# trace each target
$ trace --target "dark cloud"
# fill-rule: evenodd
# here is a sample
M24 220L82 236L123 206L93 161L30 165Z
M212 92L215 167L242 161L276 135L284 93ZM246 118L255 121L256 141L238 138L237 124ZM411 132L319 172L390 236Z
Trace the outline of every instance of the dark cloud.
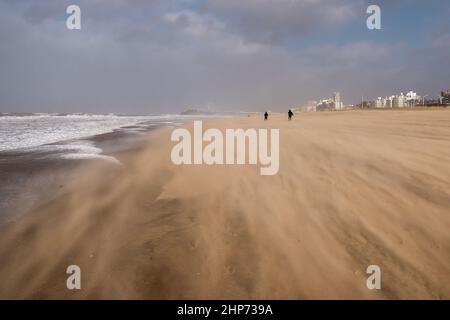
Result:
M240 0L213 0L205 2L202 8L205 12L213 13L226 19L229 23L229 29L241 34L250 41L257 41L273 43L277 44L291 37L297 38L313 32L323 30L331 26L336 27L350 22L359 17L363 9L363 2L359 0L350 1L344 0L308 0L304 1L286 0L248 0L244 1Z

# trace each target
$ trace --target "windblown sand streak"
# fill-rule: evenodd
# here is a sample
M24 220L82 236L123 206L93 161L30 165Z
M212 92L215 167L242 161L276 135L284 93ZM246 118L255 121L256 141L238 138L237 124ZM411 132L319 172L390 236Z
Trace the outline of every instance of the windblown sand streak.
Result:
M398 298L450 299L450 111L423 111L405 112L385 111L308 114L296 116L291 123L282 116L273 116L265 123L258 117L204 121L205 128L261 128L266 126L280 129L280 172L274 176L260 176L256 166L174 166L170 160L170 129L162 129L150 135L148 146L142 150L121 155L122 167L114 167L97 164L81 170L69 193L32 212L16 223L3 228L0 233L0 298L144 298L279 299L352 298L375 299ZM382 272L382 291L369 291L366 286L366 267L372 264L380 265ZM82 271L82 291L66 290L66 266L78 264Z

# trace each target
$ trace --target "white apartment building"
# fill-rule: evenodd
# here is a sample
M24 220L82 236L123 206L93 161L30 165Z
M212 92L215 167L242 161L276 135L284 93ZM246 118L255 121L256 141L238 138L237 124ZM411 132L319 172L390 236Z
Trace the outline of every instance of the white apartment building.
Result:
M406 94L406 106L413 107L417 105L420 101L421 98L416 92L410 91Z
M341 99L340 92L335 92L333 98L334 102L334 106L335 110L342 110L343 108L343 102L342 104Z
M388 97L383 98L379 96L376 100L370 101L369 107L373 108L396 108L413 107L417 105L420 101L421 98L416 92L410 91L405 95L401 92L400 95L395 95Z
M382 97L377 97L379 98L373 101L373 107L376 108L384 108L384 99L380 98Z
M402 108L406 106L406 96L402 93L399 95L394 97L393 102L393 107L396 108Z

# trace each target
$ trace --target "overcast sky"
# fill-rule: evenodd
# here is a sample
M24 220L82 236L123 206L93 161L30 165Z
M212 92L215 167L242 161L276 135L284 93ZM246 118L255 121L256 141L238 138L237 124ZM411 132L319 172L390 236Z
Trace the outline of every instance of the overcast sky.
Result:
M231 110L280 110L301 105L308 100L331 97L334 91L340 91L344 103L358 103L363 95L367 99L412 90L435 97L442 90L450 88L450 0L381 0L377 1L353 0L87 0L0 0L0 112L70 112L175 113L190 107L220 111ZM382 30L374 31L366 29L367 9L368 4L378 4L382 11ZM82 14L82 30L66 29L66 7L71 4L80 5Z

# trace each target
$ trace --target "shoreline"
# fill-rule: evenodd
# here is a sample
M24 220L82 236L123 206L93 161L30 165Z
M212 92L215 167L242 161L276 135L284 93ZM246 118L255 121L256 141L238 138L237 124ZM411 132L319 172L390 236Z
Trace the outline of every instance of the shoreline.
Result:
M297 114L292 122L287 121L284 114L272 114L267 123L259 116L223 119L209 119L203 122L206 128L280 128L280 170L277 175L262 177L255 166L175 166L170 161L170 128L161 128L150 133L143 147L118 153L117 157L123 165L119 170L111 170L99 163L85 166L70 185L71 191L40 206L14 223L0 226L0 298L77 299L448 299L450 295L450 244L448 211L450 207L450 113L419 111L406 116L395 113L348 113L344 118L337 113ZM79 265L82 271L82 291L70 291L65 288L65 268L71 264ZM366 267L372 264L380 265L383 275L382 291L371 291L366 288ZM191 121L182 127L193 128Z
M169 125L146 121L138 126L127 126L118 128L113 131L76 139L71 139L29 148L25 148L14 150L0 151L0 189L2 196L0 200L0 225L13 221L30 211L68 192L68 182L76 178L77 174L93 161L110 162L112 166L121 164L116 157L122 153L143 147L147 140L147 135L156 129ZM89 155L82 152L84 146L88 147ZM45 190L42 190L41 185L45 185ZM91 153L91 149L99 153ZM71 149L73 143L75 148ZM145 123L149 124L143 127Z

